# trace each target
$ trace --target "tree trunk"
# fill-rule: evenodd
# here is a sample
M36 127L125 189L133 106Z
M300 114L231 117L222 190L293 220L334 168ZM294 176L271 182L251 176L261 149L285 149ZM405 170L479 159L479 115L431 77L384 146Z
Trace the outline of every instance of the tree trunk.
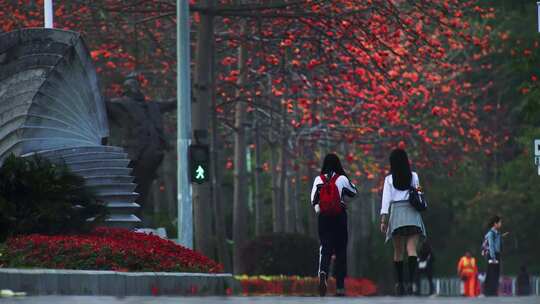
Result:
M177 166L177 159L176 150L172 150L165 153L164 162L162 163L164 180L164 186L165 198L167 202L167 209L168 214L172 214L174 219L177 214L177 182L176 184L177 174L176 170ZM168 165L166 168L164 164ZM175 143L171 143L172 146Z
M294 233L296 229L295 220L295 210L293 204L293 190L291 181L292 177L292 173L289 169L290 164L289 159L290 157L287 150L288 146L289 134L287 127L287 112L286 105L282 105L281 110L282 114L281 121L281 142L280 147L281 151L280 156L280 164L281 168L280 177L280 192L282 205L281 214L284 220L285 232Z
M279 157L277 143L279 142L275 135L275 129L280 125L276 126L275 111L275 106L273 98L269 97L270 117L270 127L268 131L269 133L270 155L271 177L272 208L272 213L273 233L284 232L284 221L281 215L283 209L282 206L280 183ZM272 82L270 76L267 86L267 92L271 95Z
M291 179L290 173L288 171L284 175L285 179L284 188L284 201L285 209L284 207L285 219L285 231L288 233L294 233L296 229L295 221L295 217L293 203L294 197L292 184L290 179Z
M285 192L289 190L287 188L288 182L287 183L288 175L288 166L287 147L287 133L285 119L286 111L285 106L281 106L281 111L282 115L280 119L280 128L281 130L280 135L281 135L279 148L280 150L279 158L280 156L279 165L280 169L279 174L279 185L277 189L278 191L278 218L280 219L280 223L282 227L282 231L289 232L287 225L288 219L287 221L288 216L286 198Z
M238 274L241 270L241 259L240 252L243 245L247 238L247 232L248 230L246 225L247 219L246 180L247 173L246 170L246 149L245 126L246 103L242 101L237 101L235 107L235 122L234 145L234 195L233 218L233 232L234 250L233 254L234 258L234 272ZM247 74L247 50L245 38L246 32L246 21L242 19L241 26L242 43L241 41L238 52L239 76L238 83L238 87L245 85ZM238 90L238 97L242 93Z
M304 168L304 173L308 177L307 184L305 188L308 193L308 200L307 204L309 204L309 208L304 210L307 210L308 234L309 235L318 240L318 229L317 216L314 210L311 205L311 193L313 180L315 176L319 174L319 172L311 169L308 164ZM311 150L304 150L304 154L306 158L311 159L315 159L315 153Z
M258 122L255 122L255 132L254 136L255 146L255 163L254 182L255 192L254 196L255 214L255 235L258 236L263 233L262 205L262 195L260 187L260 180L262 171L261 160L261 151L259 133L259 126ZM253 118L257 120L257 117Z
M294 192L293 203L294 208L295 212L295 220L296 232L301 234L305 234L306 230L304 225L304 221L303 212L300 210L305 210L304 206L299 204L304 204L307 202L300 201L301 194L303 190L301 178L301 170L302 169L298 168L295 174ZM302 156L298 157L301 161Z
M278 211L277 215L281 226L281 231L286 231L286 223L285 200L285 196L287 173L286 158L286 154L283 139L280 146L279 161L279 177L278 179L279 183L277 188L278 194L277 192L278 202Z
M279 178L278 157L279 159L278 150L271 142L270 154L271 176L272 204L272 212L273 232L282 232L284 227L282 221L282 217L280 217L281 204L280 199ZM272 132L272 130L269 131Z
M221 191L222 172L219 166L223 163L220 151L221 144L218 141L218 127L216 108L215 61L215 57L212 57L212 88L211 127L210 138L211 164L212 205L214 221L214 234L216 237L216 244L219 261L223 264L225 272L232 272L232 262L229 251L227 247L227 241L226 226L224 218L224 212L221 199L222 189Z
M293 224L291 220L291 214L290 191L288 163L287 150L287 133L285 121L284 117L281 120L281 126L280 155L280 167L279 190L279 194L281 205L280 212L280 216L283 220L284 228L285 232L292 232L293 228ZM282 114L285 115L286 112L284 107L282 107Z
M218 260L223 264L225 272L232 272L232 262L229 251L227 247L227 239L225 219L224 215L225 213L223 206L224 201L221 200L222 191L221 186L222 175L218 165L222 163L223 158L219 152L219 146L217 139L217 133L214 137L217 128L213 128L211 134L212 142L212 159L214 160L211 165L212 183L212 208L215 226L214 227L214 233L216 242L217 252L219 258ZM217 119L214 116L213 120L213 124L217 123Z
M208 144L207 133L208 135L208 124L210 113L210 109L209 104L212 97L212 92L211 88L212 80L211 60L214 55L213 48L214 31L213 16L206 14L201 14L200 22L197 32L197 42L194 90L194 99L192 105L193 112L192 121L193 136L192 141L197 144ZM210 183L193 184L194 237L195 249L212 258L215 258L213 238L208 237L212 235L212 215L210 205ZM203 0L200 5L213 6L214 0Z
M348 221L349 243L347 255L350 257L360 257L365 255L359 255L360 252L364 253L362 249L366 243L362 242L358 231L361 223L360 214L361 205L359 207L357 199L352 201L348 201L347 211ZM348 275L358 277L361 259L356 259L352 258L348 260L347 271Z

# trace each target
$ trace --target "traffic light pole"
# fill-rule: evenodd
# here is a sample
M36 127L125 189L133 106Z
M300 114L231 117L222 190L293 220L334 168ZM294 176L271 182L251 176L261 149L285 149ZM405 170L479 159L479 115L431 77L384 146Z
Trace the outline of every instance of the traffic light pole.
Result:
M177 164L178 218L177 217L178 233L178 240L180 244L188 248L193 248L193 220L191 184L189 175L188 150L191 139L191 118L190 51L189 24L189 5L188 0L177 0L177 155L178 159Z

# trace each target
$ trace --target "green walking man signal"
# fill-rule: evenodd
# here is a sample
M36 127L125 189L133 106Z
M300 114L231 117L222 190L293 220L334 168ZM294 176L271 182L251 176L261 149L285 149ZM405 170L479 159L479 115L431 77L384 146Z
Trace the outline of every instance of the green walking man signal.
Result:
M190 145L189 150L190 170L190 174L191 182L202 184L209 181L210 159L209 150L208 145L202 145L199 144L195 145Z
M195 178L197 180L204 180L205 178L205 171L202 167L202 166L199 165L197 168L196 173L197 174Z

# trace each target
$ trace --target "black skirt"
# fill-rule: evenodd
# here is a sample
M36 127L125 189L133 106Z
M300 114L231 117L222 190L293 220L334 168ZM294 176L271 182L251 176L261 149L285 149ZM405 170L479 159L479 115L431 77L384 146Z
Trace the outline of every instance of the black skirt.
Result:
M412 226L403 226L396 229L392 232L392 235L395 236L411 236L415 235L422 234L422 231L420 227L410 225Z

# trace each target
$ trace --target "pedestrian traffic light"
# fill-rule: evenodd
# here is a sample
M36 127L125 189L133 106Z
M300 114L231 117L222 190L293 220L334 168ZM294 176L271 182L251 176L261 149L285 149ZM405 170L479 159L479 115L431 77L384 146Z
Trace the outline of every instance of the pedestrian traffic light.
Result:
M209 166L210 160L209 149L207 145L190 145L189 151L190 165L190 171L191 181L200 184L209 181L209 172L210 168Z

